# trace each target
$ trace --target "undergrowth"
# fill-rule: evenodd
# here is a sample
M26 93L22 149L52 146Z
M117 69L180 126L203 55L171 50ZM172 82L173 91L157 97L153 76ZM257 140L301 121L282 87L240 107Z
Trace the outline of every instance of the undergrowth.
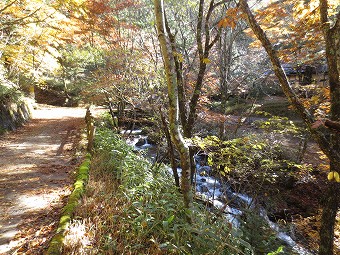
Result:
M96 151L92 161L90 178L85 196L83 197L81 205L77 210L75 219L68 229L65 239L64 254L229 254L253 254L250 245L241 239L240 231L232 228L224 218L217 217L207 210L203 205L196 203L190 211L184 208L181 195L175 185L170 174L165 166L153 167L144 159L133 152L131 148L117 135L106 129L97 130L95 143ZM187 223L188 214L192 220L191 224Z

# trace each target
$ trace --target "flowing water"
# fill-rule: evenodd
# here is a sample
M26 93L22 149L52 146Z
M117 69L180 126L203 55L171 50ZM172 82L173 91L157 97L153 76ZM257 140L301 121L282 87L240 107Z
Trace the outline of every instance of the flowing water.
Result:
M228 184L222 182L217 178L213 176L210 166L205 164L205 155L195 155L196 171L194 178L194 184L197 197L204 201L208 202L217 209L222 211L225 217L235 228L239 228L241 225L240 218L244 212L242 211L251 209L258 210L261 217L267 222L271 229L275 231L277 238L287 244L295 254L307 255L311 255L312 253L294 241L290 235L280 229L279 225L270 220L265 209L256 204L253 198L245 194L234 192ZM142 136L139 130L133 132L134 136L127 139L127 143L131 145L137 151L153 148L155 146L148 143L147 136ZM178 173L181 177L181 169L178 167ZM169 166L169 173L172 174L172 170ZM225 203L225 201L232 201L232 203Z

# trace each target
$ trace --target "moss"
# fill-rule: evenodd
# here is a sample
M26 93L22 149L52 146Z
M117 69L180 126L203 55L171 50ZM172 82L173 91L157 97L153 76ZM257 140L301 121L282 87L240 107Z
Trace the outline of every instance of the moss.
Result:
M62 215L61 216L56 234L52 239L49 246L48 251L44 254L48 255L52 255L61 254L62 250L64 237L64 233L68 226L72 218L72 216L85 189L84 188L88 180L89 176L89 171L91 160L91 155L87 154L85 159L79 168L73 191L69 197L67 205L63 209Z

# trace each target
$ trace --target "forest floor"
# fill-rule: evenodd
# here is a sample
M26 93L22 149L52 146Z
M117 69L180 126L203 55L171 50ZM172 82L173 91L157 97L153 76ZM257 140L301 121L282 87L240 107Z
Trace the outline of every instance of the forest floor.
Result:
M85 126L84 119L86 110L82 108L68 108L39 105L33 114L33 119L17 131L10 132L0 137L0 241L0 254L42 254L46 248L57 227L62 208L71 192L73 181L72 175L81 161L81 155L75 154L80 140L80 130Z

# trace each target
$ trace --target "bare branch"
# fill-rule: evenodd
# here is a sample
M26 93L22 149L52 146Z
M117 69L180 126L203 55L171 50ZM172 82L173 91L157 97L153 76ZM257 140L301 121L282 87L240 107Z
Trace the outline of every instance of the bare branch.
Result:
M207 49L210 50L215 44L219 39L220 37L220 33L221 29L220 28L217 34L210 44L208 45Z
M331 121L333 120L326 119L324 123L326 127L333 129L339 132L340 130L340 122L336 121Z
M5 6L1 9L0 8L0 13L7 9L8 8L16 2L18 1L16 0L13 1L9 3L9 4Z
M197 46L200 60L201 62L203 58L203 52L202 35L202 30L203 18L203 14L204 0L200 0L198 16L196 38L197 42Z
M37 7L37 9L26 16L18 19L13 20L9 22L6 22L1 25L3 25L2 29L6 28L14 24L17 24L26 19L31 17L38 12L41 8L40 6L38 9ZM36 23L41 22L40 19L39 21L33 22L28 22L25 24Z
M336 21L334 25L331 29L331 33L335 33L335 32L340 30L340 11L339 11L336 16Z
M223 1L221 1L213 5L213 9L214 9L219 6L225 3L227 3L227 1L225 0Z

